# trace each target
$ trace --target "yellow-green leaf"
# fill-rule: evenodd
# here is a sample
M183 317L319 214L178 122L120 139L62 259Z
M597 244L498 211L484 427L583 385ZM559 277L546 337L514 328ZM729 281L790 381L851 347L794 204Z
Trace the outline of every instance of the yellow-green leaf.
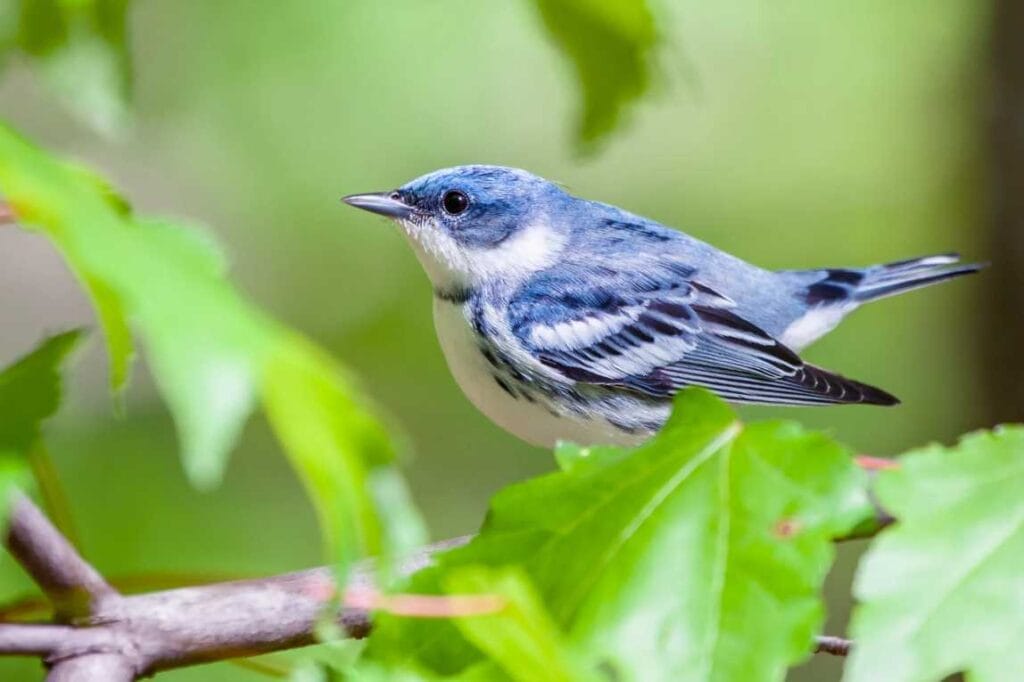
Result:
M517 682L581 682L587 679L598 679L585 671L569 652L563 636L546 611L539 597L522 571L514 568L495 569L483 566L464 566L456 569L444 576L444 587L449 594L455 596L478 595L494 597L503 601L503 608L493 613L461 616L454 619L455 624L466 638L499 665L511 679Z
M230 451L253 408L262 400L285 450L315 500L334 558L347 562L355 556L402 544L408 537L392 538L387 533L408 528L408 519L417 518L406 498L394 498L389 506L377 506L367 473L389 465L395 446L352 381L330 357L296 333L271 320L243 298L226 278L225 260L206 234L171 222L137 219L109 186L78 166L57 162L0 125L0 189L23 223L33 225L51 239L91 294L107 336L113 386L122 386L132 351L128 320L145 343L146 355L157 386L170 407L179 434L184 466L194 484L208 488L220 480ZM381 512L406 521L380 523Z
M552 39L573 63L577 74L582 101L577 128L578 139L584 150L614 129L627 106L645 93L650 84L652 53L657 40L654 19L645 0L534 0L544 24Z
M856 642L845 679L851 682L932 682L963 671L972 682L1016 682L1024 677L1024 650L1019 641L1024 628L1024 427L1012 427L966 436L955 448L933 446L902 456L898 470L881 472L875 488L882 503L899 521L875 541L856 578L855 595L859 602L851 625Z

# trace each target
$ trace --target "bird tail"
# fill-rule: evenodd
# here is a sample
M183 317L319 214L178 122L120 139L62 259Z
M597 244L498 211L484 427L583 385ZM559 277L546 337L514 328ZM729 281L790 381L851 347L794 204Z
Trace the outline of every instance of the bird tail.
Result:
M984 268L985 264L960 264L959 254L949 253L894 262L872 267L862 271L863 279L857 283L853 293L853 299L860 303L879 299L977 272Z

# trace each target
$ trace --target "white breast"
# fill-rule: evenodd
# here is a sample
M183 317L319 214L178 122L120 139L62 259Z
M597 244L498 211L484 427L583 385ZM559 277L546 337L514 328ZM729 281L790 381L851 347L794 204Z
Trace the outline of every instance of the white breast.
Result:
M435 298L434 305L435 324L439 340L450 370L459 386L477 409L505 430L534 445L550 447L560 440L567 440L583 444L635 444L639 439L619 431L602 419L581 418L570 415L555 416L542 399L531 402L523 398L515 398L502 388L495 379L493 369L484 357L465 311L465 306Z

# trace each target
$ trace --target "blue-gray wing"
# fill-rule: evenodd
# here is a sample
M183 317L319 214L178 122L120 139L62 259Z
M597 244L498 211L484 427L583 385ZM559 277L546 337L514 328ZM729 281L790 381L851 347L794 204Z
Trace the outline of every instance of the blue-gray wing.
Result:
M686 386L702 386L733 402L772 404L824 404L847 403L893 404L899 401L885 392L803 362L795 353L754 324L736 314L732 300L701 283L692 269L677 263L657 263L644 272L624 273L599 265L563 267L539 274L519 291L510 303L510 323L516 336L544 365L577 382L620 387L657 397L667 398Z

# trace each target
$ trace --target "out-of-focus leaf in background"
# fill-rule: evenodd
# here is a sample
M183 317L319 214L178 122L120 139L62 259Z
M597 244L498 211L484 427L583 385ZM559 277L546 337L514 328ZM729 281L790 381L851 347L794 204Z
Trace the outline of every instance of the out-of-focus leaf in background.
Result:
M855 584L855 595L862 604L854 612L853 629L856 645L844 680L851 682L912 682L940 679L963 670L973 682L1012 682L1024 676L1024 650L1020 641L1024 621L1024 427L1009 427L993 432L967 435L956 448L932 446L900 458L900 469L879 475L876 488L881 503L898 518L898 523L876 540L863 562Z
M79 117L99 131L110 134L123 127L128 117L128 104L131 88L131 61L127 33L128 0L13 0L0 20L0 45L16 49L41 66L49 82Z
M576 72L582 101L577 126L577 136L580 147L585 150L614 129L627 107L646 92L651 81L652 55L657 37L654 19L645 0L534 0L547 31L556 44L572 62Z
M852 463L849 452L824 436L781 421L742 425L727 406L706 392L686 391L678 399L672 420L653 441L633 451L613 448L580 449L575 457L563 451L560 461L572 463L566 470L505 489L495 499L482 532L470 545L441 556L439 566L417 576L412 589L436 592L446 573L466 564L504 565L521 562L555 621L578 652L611 669L623 680L782 680L787 667L807 656L824 615L820 588L834 556L831 540L871 513L864 476ZM474 664L479 655L443 625L382 617L379 630L371 636L370 651L377 655L415 658L439 672L453 673Z
M60 403L62 391L60 365L78 343L81 337L81 331L69 331L47 339L31 352L6 368L0 374L0 449L7 452L26 453L40 436L39 430L41 422L55 413Z
M417 514L400 506L407 499L393 496L389 508L378 508L366 479L372 469L390 466L394 451L390 437L360 398L351 380L331 358L297 334L272 321L240 297L224 277L224 258L204 236L170 223L134 219L98 182L80 169L57 162L7 129L0 127L0 188L20 219L41 229L56 245L78 277L91 288L109 337L113 331L116 342L107 344L113 353L127 353L126 317L135 323L146 345L154 377L170 408L178 429L185 468L195 485L208 487L219 482L229 452L258 398L262 398L278 437L315 501L333 558L342 563L396 544L382 530L406 529ZM379 524L377 512L393 513L402 523ZM121 372L126 358L112 357L113 372ZM416 533L403 532L401 537L410 542L422 541Z
M60 403L62 394L61 364L77 345L81 337L80 331L69 331L46 339L35 349L0 372L0 513L6 518L8 497L13 487L23 485L29 478L28 455L40 437L40 424L55 413Z

